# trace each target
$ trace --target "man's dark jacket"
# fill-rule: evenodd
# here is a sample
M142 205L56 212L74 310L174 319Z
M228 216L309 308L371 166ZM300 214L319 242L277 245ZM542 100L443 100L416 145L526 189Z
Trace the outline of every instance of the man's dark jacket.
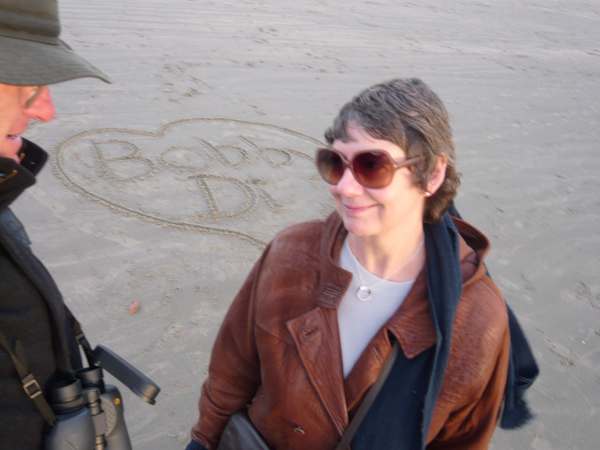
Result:
M21 165L8 158L0 158L0 330L8 339L17 339L23 347L29 368L47 394L52 382L60 378L62 374L71 372L74 367L81 367L80 357L72 331L72 326L59 290L47 270L31 251L29 239L22 225L8 206L27 188L35 183L35 177L45 163L47 156L43 150L25 139L21 152L25 155ZM7 352L0 346L0 449L23 450L36 450L42 447L45 425L44 420L24 391L14 365Z

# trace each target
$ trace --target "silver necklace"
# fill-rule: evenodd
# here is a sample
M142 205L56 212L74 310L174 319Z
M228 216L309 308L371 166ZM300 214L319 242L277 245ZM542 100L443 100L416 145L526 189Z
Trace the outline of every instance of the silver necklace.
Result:
M365 270L352 252L352 251L348 242L348 249L355 267L359 282L359 286L354 293L358 300L365 302L371 301L374 294L374 287L387 280L383 278L378 279L377 281L369 286L365 284L361 275L361 271ZM413 261L419 253L424 244L423 238L413 253L402 266L392 273L397 273Z

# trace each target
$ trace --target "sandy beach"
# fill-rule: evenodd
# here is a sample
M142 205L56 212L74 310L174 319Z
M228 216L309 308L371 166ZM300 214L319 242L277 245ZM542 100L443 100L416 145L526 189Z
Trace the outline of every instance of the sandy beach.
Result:
M542 372L529 397L537 418L519 432L496 432L494 450L593 450L600 440L600 204L600 2L577 0L414 2L395 1L155 0L60 0L64 39L113 78L112 86L85 79L56 86L53 91L59 117L51 124L34 126L27 136L49 150L52 160L37 184L13 206L30 233L36 253L45 261L92 342L107 345L145 372L163 387L156 406L147 405L124 388L127 423L136 449L157 450L184 448L197 413L196 404L214 337L227 307L264 245L287 224L325 216L332 208L326 188L315 173L311 159L325 129L344 102L369 84L396 77L422 77L443 99L451 115L463 184L457 203L463 215L491 238L490 270L526 329ZM137 299L142 307L130 316L128 306Z

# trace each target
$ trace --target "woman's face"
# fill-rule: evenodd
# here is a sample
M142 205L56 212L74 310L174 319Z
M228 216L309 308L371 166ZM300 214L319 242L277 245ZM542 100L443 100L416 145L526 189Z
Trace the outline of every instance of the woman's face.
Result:
M27 128L30 120L48 121L53 119L55 114L54 105L47 87L19 86L0 84L0 157L12 158L19 163L18 153L22 144L21 136Z
M423 190L413 184L409 167L402 167L395 172L392 182L386 187L379 189L371 189L361 186L355 179L350 170L346 169L343 176L336 185L330 185L330 191L335 201L337 210L348 232L358 237L382 237L395 234L394 232L408 227L419 226L422 221L425 202L425 194ZM342 154L350 161L357 152L368 150L379 150L387 152L393 160L400 162L406 159L406 154L401 148L391 142L374 138L359 126L348 126L348 134L350 139L347 143L336 139L332 145L333 149Z

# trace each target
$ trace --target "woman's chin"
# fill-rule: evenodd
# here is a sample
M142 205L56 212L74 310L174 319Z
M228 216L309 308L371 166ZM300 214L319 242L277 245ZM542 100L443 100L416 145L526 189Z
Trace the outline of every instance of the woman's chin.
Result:
M354 218L343 217L344 226L349 233L357 237L364 237L371 236L376 234L376 230L374 226L363 220L358 220Z

